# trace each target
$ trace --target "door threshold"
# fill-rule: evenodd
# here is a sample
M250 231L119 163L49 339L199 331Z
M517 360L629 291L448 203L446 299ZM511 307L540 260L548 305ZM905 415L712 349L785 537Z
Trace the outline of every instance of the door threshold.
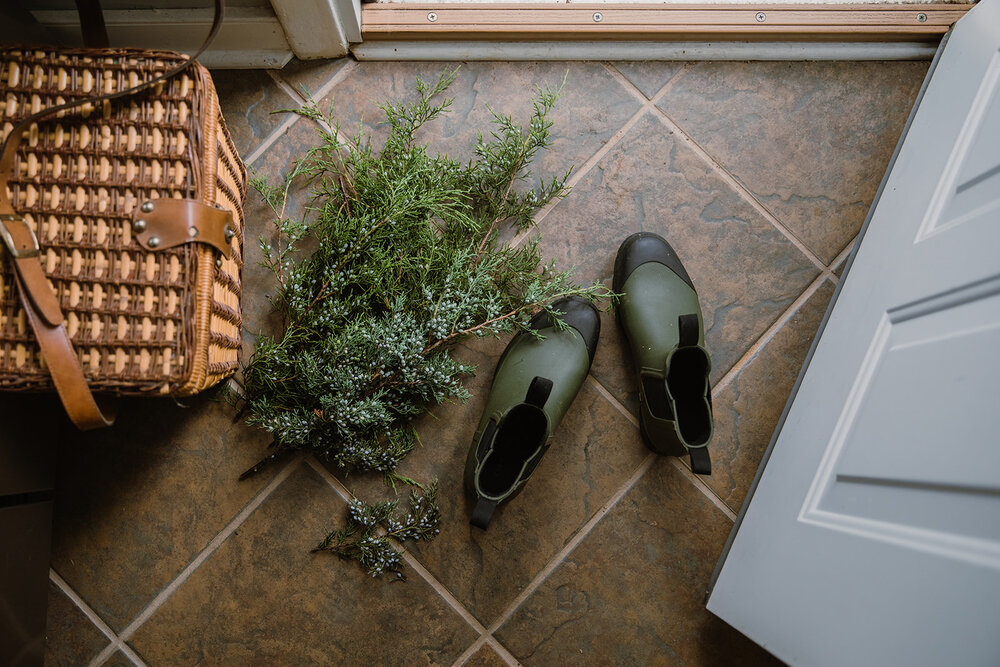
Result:
M938 41L973 4L768 4L762 5L616 4L517 4L461 3L427 4L376 3L362 5L362 41L392 40L555 41L651 40L658 41L826 41L841 42L864 41Z
M762 5L618 4L500 4L467 2L438 4L379 3L362 5L362 42L351 47L358 60L496 60L515 61L538 60L931 60L941 38L974 4L766 4Z

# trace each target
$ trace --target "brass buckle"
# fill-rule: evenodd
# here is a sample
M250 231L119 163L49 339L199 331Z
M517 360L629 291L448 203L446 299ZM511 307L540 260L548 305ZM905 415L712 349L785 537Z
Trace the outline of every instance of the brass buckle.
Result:
M33 230L24 221L22 216L15 214L0 214L0 235L10 255L17 260L25 258L30 258L39 256L40 252L40 247L36 236ZM8 222L20 222L28 231L32 241L33 247L18 249L10 232L4 223Z

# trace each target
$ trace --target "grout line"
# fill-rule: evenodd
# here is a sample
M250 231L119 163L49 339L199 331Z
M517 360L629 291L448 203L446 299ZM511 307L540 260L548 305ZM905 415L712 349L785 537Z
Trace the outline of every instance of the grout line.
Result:
M593 168L639 121L650 109L651 103L647 101L644 105L639 108L626 122L621 128L610 137L608 141L599 148L596 153L587 160L580 169L573 173L565 185L566 190L570 190L582 180ZM535 220L537 226L562 199L557 197L536 214Z
M676 84L679 80L689 72L695 65L692 61L684 64L652 98L650 98L654 104L658 103Z
M807 286L803 291L755 342L751 346L714 386L712 390L713 398L717 398L718 394L730 384L734 377L740 373L748 362L756 356L759 352L796 313L801 307L822 285L829 275L829 271L824 271Z
M74 604L109 640L114 641L118 638L114 631L82 598L52 567L49 571L49 578Z
M300 106L304 106L307 102L306 98L275 71L275 70L269 69L265 72L280 89Z
M611 63L602 63L609 73L631 94L644 104L649 103L655 104L658 101L693 67L693 63L686 63L673 74L668 80L652 97L648 97L618 69Z
M637 417L630 412L617 398L592 375L588 374L587 379L593 388L603 397L634 426L638 429L640 426Z
M641 91L623 74L615 67L611 63L603 62L602 65L609 74L631 95L644 106L650 104L650 99Z
M131 647L126 644L123 644L120 650L136 667L147 667L146 663L141 658Z
M648 99L623 75L619 71L608 64L602 64L612 77L640 102L641 106L609 140L575 172L567 182L565 187L569 191L584 178L600 160L604 158L641 119L649 110L656 110L655 103L673 87L676 83L693 65L689 63L680 68L655 95L652 99ZM556 198L537 213L534 217L534 228L561 202L563 198ZM532 229L527 229L512 240L510 245L515 248L531 235Z
M309 466L326 481L328 485L332 488L343 501L349 503L353 502L356 498L346 487L342 482L338 479L327 469L311 454L306 461Z
M90 665L102 665L121 643L119 637L113 630L54 569L50 567L49 572L49 579L77 608L97 629L109 639L110 644L104 649L91 661Z
M319 100L325 97L351 73L360 66L358 61L348 58L344 65L325 83L313 94L313 99Z
M404 561L425 580L428 585L442 597L444 601L478 633L483 634L487 632L485 627L422 563L398 542L394 540L401 548ZM356 498L346 486L312 456L308 456L307 463L344 501L349 503Z
M451 667L460 667L466 663L482 646L486 644L486 640L487 634L483 634L472 643L463 653L459 655L453 663Z
M110 644L90 662L88 667L98 667L106 662L117 651L119 647L124 646L124 644L121 639L116 639Z
M140 613L120 634L119 641L122 645L167 601L180 586L188 580L195 571L215 553L218 549L249 517L294 471L302 461L302 455L298 455L290 462L260 491L244 507L209 543L182 572L171 581Z
M619 130L590 158L586 161L580 169L574 172L563 188L568 192L572 190L614 146L618 144L621 140L639 121L651 108L651 103L647 100ZM533 219L533 225L516 236L510 243L510 247L516 247L533 234L537 232L537 227L565 197L558 197L549 202L546 206L536 213Z
M709 487L704 482L700 477L692 472L685 461L678 457L670 456L671 464L678 468L690 482L728 517L731 521L735 521L736 513ZM595 389L632 423L638 430L639 426L638 420L592 375L588 375L588 380Z
M835 258L831 262L828 268L828 279L835 285L839 284L840 278L834 273L834 269L839 265L846 260L856 245L858 237L856 235Z
M655 102L671 88L693 65L689 63L680 68L655 95L652 99L648 99L623 75L619 71L608 64L603 62L606 71L642 104L639 108L616 133L611 136L607 142L576 171L572 175L565 185L566 190L570 190L584 178L593 168L632 129L647 112L656 109ZM556 198L539 211L534 217L532 227L537 227L546 216L561 202L563 198ZM510 243L511 247L516 247L532 234L533 229L529 228L516 236Z
M784 225L741 183L731 174L660 108L654 106L653 111L663 124L681 139L706 163L747 203L769 222L812 262L820 271L827 271L828 267Z
M294 113L288 113L288 117L250 153L250 155L243 160L246 165L251 165L257 160L285 133L302 117Z
M491 634L485 635L486 639L485 644L489 645L510 667L521 667L521 663Z
M508 606L502 614L490 625L488 632L491 634L501 627L565 559L590 533L594 527L621 499L641 478L653 464L658 455L651 452L639 465L632 475L598 511L578 530L566 544L546 565Z
M403 557L407 564L417 572L426 582L430 587L436 591L453 610L457 613L475 630L480 633L486 633L486 628L479 620L475 618L469 610L414 556L409 551L404 549Z
M263 155L284 133L288 131L295 122L301 118L300 114L288 113L289 117L256 147L244 161L247 165L251 165ZM349 75L358 65L357 61L350 60L345 64L314 94L314 99L322 99ZM288 82L278 83L278 84L287 95L290 90L295 91L286 83ZM293 100L300 101L300 105L305 102L304 98L297 94L293 96ZM276 75L270 75L277 82Z
M679 457L668 457L671 459L670 463L677 469L692 483L694 487L698 490L711 502L727 516L731 522L735 522L737 515L718 495L715 491L708 486L699 475L695 474L688 466L687 462Z

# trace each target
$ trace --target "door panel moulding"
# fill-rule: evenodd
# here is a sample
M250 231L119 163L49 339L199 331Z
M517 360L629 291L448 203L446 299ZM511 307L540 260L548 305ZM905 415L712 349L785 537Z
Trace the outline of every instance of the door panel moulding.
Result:
M464 41L370 41L352 46L352 53L360 61L574 61L581 60L626 61L754 60L759 61L799 61L842 60L857 61L930 60L934 55L937 44L925 42L678 42L656 41L566 41L542 42Z
M724 41L783 41L838 42L867 41L937 42L973 4L827 5L730 5L572 4L550 5L528 4L407 4L381 3L362 6L362 36L364 41L468 40L481 41L565 40Z

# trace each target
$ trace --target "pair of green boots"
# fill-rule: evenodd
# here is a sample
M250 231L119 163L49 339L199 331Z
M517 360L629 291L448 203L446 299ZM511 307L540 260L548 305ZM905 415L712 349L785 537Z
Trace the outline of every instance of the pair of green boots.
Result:
M613 290L622 296L616 314L628 340L639 381L642 436L648 448L663 455L689 455L693 472L711 474L707 446L712 436L713 422L709 382L710 358L704 347L704 330L697 294L688 275L673 249L658 235L644 232L632 235L623 242L616 257ZM484 413L470 448L466 468L466 484L476 501L470 523L485 530L499 504L519 494L549 446L553 434L589 373L599 337L600 321L597 310L584 299L572 297L551 303L551 308L562 313L563 328L557 328L545 310L529 323L542 339L525 332L514 337L500 358Z

